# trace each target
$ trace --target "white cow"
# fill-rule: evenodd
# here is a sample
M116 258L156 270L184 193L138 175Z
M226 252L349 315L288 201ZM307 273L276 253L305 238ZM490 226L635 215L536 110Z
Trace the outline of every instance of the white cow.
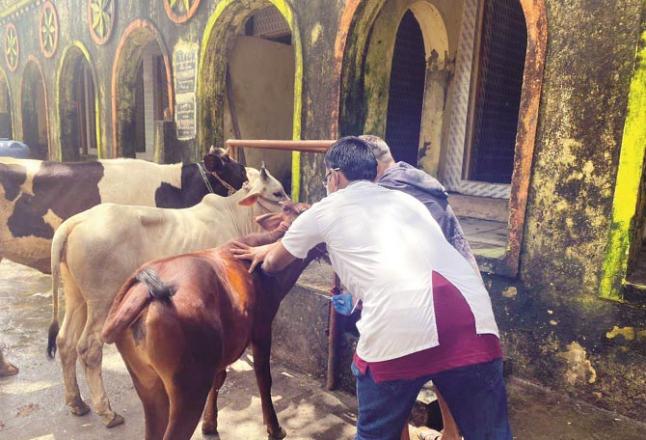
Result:
M76 360L78 355L84 368L94 409L108 428L123 423L123 418L112 410L104 388L101 371L103 341L100 335L103 324L115 295L122 284L138 267L148 261L217 246L231 239L261 230L255 221L256 216L280 210L280 203L288 199L281 184L263 168L259 171L252 169L247 170L249 181L244 187L228 198L209 194L198 204L190 208L176 210L150 207L103 204L71 217L61 224L54 235L51 254L53 293L53 318L49 333L48 354L53 358L58 344L63 371L65 390L65 400L74 415L84 415L90 410L81 398L76 377ZM65 298L65 314L60 333L58 333L58 293L59 275L62 276Z

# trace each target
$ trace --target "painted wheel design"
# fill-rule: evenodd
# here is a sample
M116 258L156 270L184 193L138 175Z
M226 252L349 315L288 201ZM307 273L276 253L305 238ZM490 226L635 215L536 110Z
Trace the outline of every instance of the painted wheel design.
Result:
M200 4L200 0L163 0L165 9L168 16L174 23L184 23L194 16Z
M4 44L5 60L11 72L15 71L18 66L20 51L19 41L17 31L15 25L12 23L7 24L4 39Z
M90 0L88 3L88 21L90 33L96 44L101 45L106 43L110 38L115 21L116 1L118 0Z
M40 24L39 28L40 44L41 50L46 58L49 58L53 56L57 48L58 40L59 26L57 12L54 6L50 1L46 1L43 5L40 16Z

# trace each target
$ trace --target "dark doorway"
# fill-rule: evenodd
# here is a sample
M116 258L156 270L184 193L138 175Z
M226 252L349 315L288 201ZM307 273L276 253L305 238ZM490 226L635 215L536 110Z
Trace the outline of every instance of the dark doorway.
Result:
M136 35L129 38L120 56L117 69L118 84L116 93L113 99L116 103L117 111L116 150L118 155L152 161L164 161L156 145L155 131L159 121L164 120L166 115L171 116L170 99L169 94L170 78L166 69L166 58L157 38L146 31L138 31Z
M518 0L489 0L484 3L482 19L478 73L474 93L471 147L465 156L467 179L495 183L511 184L521 94L527 41L527 34L523 11Z
M46 106L44 85L42 76L37 66L32 61L25 69L22 90L22 111L23 141L30 147L32 157L38 159L44 160L48 158L48 137L46 115L47 110Z
M388 107L386 134L386 140L390 147L395 160L417 165L425 82L426 63L423 36L419 24L410 9L404 15L398 29L392 63Z
M80 51L70 55L69 63L63 68L63 78L68 78L68 82L61 85L61 148L63 161L72 161L96 159L98 155L96 123L96 91L89 64Z
M0 78L0 138L12 138L13 136L11 109L11 102L9 90L7 82L4 79Z

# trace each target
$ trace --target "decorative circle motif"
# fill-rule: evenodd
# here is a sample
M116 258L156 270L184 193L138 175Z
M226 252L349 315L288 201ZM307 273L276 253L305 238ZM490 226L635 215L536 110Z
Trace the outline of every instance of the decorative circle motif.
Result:
M101 45L106 43L109 39L111 35L115 20L115 14L116 8L115 4L117 0L89 0L88 5L88 21L90 33L95 43Z
M16 28L13 23L7 24L4 39L4 45L5 59L10 71L15 71L18 66L20 51L18 36Z
M48 0L43 5L41 9L39 32L41 50L46 58L49 58L53 56L57 48L59 27L57 12L53 4Z
M184 23L194 16L199 6L201 0L163 0L165 9L168 16L174 23Z

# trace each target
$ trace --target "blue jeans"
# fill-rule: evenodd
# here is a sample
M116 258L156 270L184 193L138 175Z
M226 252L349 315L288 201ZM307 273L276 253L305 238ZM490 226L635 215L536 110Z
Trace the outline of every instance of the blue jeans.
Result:
M357 396L359 404L359 413L356 440L398 440L419 392L425 383L431 380L445 399L465 440L512 440L507 411L507 399L502 370L502 359L454 369L412 380L400 380L375 383L368 370L364 376L352 364L352 371L356 378Z

